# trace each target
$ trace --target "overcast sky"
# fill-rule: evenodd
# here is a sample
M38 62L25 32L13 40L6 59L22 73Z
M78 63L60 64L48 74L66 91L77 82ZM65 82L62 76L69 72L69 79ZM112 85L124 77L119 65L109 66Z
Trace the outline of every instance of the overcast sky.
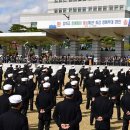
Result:
M19 23L20 15L22 13L42 13L46 11L47 11L47 0L0 0L0 30L6 32L7 32L12 24Z

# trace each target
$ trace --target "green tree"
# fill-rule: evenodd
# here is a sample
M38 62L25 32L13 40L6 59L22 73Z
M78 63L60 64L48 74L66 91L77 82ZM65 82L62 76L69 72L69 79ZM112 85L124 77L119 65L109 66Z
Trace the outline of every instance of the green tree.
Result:
M9 31L12 32L26 32L27 31L27 27L23 25L18 24L14 24L11 26Z
M105 45L111 45L111 46L115 45L115 38L113 37L106 36L102 38L101 39L100 41Z

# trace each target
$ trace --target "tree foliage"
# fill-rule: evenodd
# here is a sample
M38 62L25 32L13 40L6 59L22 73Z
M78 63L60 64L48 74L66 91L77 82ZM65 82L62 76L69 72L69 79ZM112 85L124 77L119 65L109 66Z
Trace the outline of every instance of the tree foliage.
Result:
M106 36L104 37L100 39L102 40L100 40L103 44L108 45L114 45L115 43L115 38L114 37Z

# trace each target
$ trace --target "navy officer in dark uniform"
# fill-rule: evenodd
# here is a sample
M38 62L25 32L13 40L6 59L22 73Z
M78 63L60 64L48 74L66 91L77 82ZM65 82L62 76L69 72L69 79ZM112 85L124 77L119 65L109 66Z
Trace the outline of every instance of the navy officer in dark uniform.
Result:
M3 75L3 72L2 65L0 65L0 88L1 90L2 81L3 77L2 79Z
M52 92L50 88L50 84L51 83L47 82L43 84L43 91L40 92L37 96L36 101L36 105L39 115L39 117L38 130L49 130L50 128L51 114L51 110L53 107L54 102L53 101L53 97Z
M128 130L128 128L130 120L130 85L128 85L127 89L128 87L128 89L126 93L121 99L121 106L124 113L123 120L123 125L122 130Z
M27 117L22 114L21 115L20 109L22 105L22 97L19 95L13 95L9 97L9 101L11 106L11 109L7 112L1 115L0 118L0 130L29 130L28 126L28 122Z
M79 105L75 104L77 103L73 101L73 99L74 89L72 88L68 88L64 90L65 98L65 99L57 104L54 111L53 116L54 119L59 128L59 130L79 130L79 123L81 122L82 118L81 111Z
M76 103L76 104L80 106L82 103L82 95L80 91L79 90L78 81L74 80L75 81L71 81L71 85L74 90L73 99Z
M108 92L109 89L105 87L102 88L100 88L100 92L101 96L97 97L93 103L92 107L92 111L96 121L95 122L95 126L96 130L110 130L110 120L112 116L113 110L113 103L110 99L109 101Z
M114 102L112 103L116 104L117 112L117 116L118 120L121 120L121 116L120 103L120 98L122 91L122 87L121 89L120 85L118 81L118 77L116 76L114 77L113 78L113 82L109 87L108 85L109 89L109 93L110 99Z
M12 85L8 84L7 84L3 86L3 95L0 96L0 105L1 103L0 108L0 115L8 111L10 107L9 102L9 100L8 99L12 92Z

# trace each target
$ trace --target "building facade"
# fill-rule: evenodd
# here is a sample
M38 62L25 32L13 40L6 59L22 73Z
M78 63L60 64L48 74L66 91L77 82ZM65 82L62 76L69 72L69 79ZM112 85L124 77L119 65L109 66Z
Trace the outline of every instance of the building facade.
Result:
M73 20L92 19L99 19L118 18L130 18L130 0L88 0L48 0L48 11L47 13L39 14L21 14L20 19L20 24L24 25L28 27L37 27L37 21L41 21L66 20ZM92 46L92 50L96 58L101 56L100 51L100 46L98 42L94 40L94 42ZM120 56L123 55L122 50L123 52L122 45L122 39L120 39L120 43L118 40L118 44L116 44L115 56L116 55ZM76 55L78 50L77 49L72 49L74 50L69 53L73 52L72 55ZM57 54L57 53L55 50L54 52Z
M130 8L130 1L128 0L118 0L118 3L117 0L48 0L48 13L44 14L21 14L20 19L20 24L22 24L28 26L36 26L37 22L37 21L46 20L66 20L67 18L68 15L70 20L83 19L91 19L114 18L129 18L130 16L130 12L129 14ZM62 14L66 14L66 16L64 15Z

